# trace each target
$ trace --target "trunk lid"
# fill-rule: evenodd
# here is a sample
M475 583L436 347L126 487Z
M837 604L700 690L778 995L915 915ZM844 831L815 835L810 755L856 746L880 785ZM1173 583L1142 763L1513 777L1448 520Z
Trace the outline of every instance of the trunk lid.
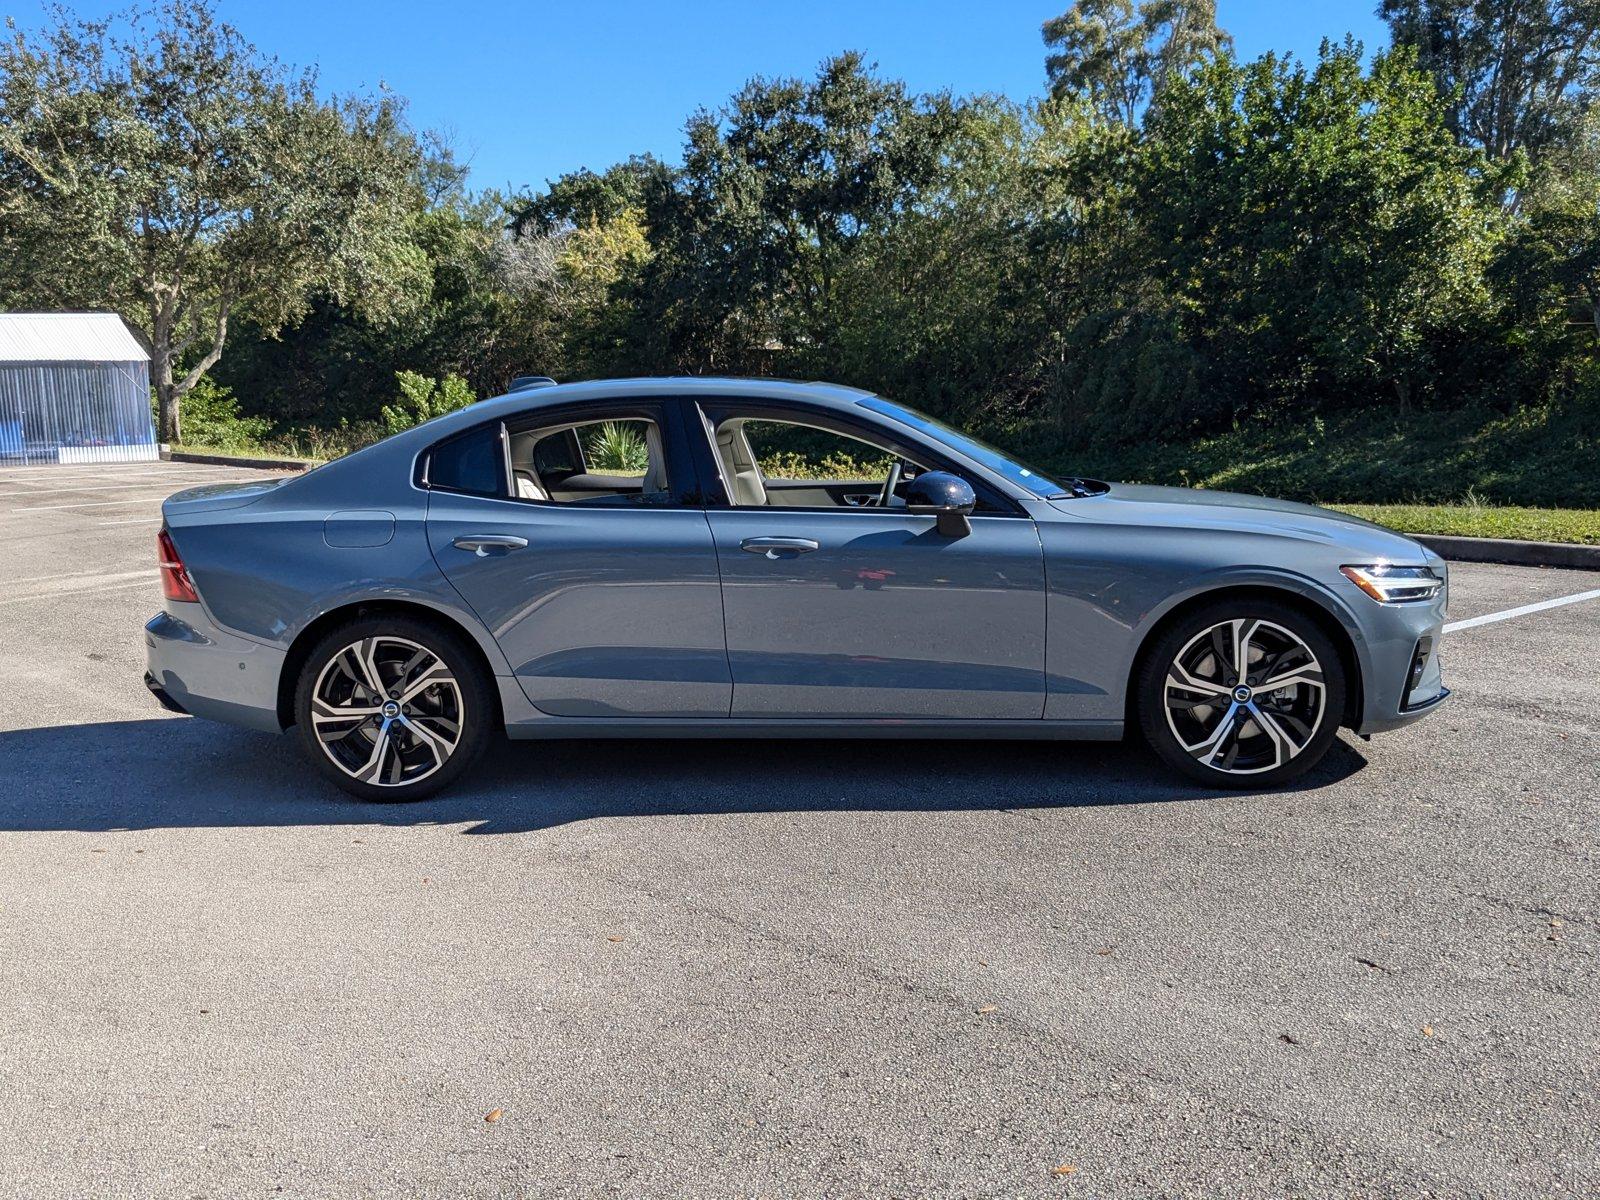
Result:
M237 483L209 484L183 490L167 498L163 503L163 516L168 519L209 512L243 507L254 502L290 481L284 477Z

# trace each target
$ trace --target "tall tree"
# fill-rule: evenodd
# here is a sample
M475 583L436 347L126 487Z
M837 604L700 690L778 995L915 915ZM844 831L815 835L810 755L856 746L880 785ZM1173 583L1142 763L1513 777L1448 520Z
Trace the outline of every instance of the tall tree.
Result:
M880 79L853 53L826 60L815 81L754 79L719 115L703 111L689 121L683 168L671 186L651 190L644 215L658 249L649 276L664 359L679 366L760 370L771 352L824 353L836 330L837 287L843 272L870 233L892 225L936 175L957 120L948 95L913 97L900 82Z
M1474 178L1481 154L1458 145L1443 122L1439 98L1407 49L1378 56L1364 73L1358 46L1323 48L1312 68L1270 56L1243 67L1224 59L1174 89L1149 126L1138 191L1147 198L1152 265L1173 284L1185 334L1208 356L1212 383L1220 395L1254 398L1261 413L1283 404L1388 392L1404 412L1433 391L1447 360L1441 349L1474 328L1485 312L1484 275L1498 228L1498 208L1485 202Z
M180 400L222 358L231 322L244 316L266 335L303 316L316 295L378 314L402 311L427 289L426 257L411 239L412 219L421 206L420 152L394 97L322 99L313 73L293 73L261 55L231 27L217 20L207 0L172 0L153 20L145 14L91 23L64 14L40 44L15 31L0 52L0 289L9 304L113 308L141 332L149 347L163 439L180 439Z
M1395 44L1415 47L1422 67L1431 73L1448 101L1450 126L1462 140L1481 148L1494 159L1506 159L1521 148L1535 155L1567 137L1591 102L1600 79L1600 0L1380 0L1377 12L1389 23Z
M1132 125L1174 73L1180 74L1231 47L1231 38L1217 26L1215 0L1138 0L1076 0L1070 9L1045 23L1041 31L1046 45L1056 50L1046 58L1046 72L1054 97L1082 96L1106 119Z

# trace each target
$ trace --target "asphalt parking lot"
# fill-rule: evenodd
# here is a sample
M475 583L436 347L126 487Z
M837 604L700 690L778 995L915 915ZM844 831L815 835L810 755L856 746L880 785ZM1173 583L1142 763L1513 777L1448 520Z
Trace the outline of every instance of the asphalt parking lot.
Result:
M586 743L501 745L463 788L415 807L363 807L320 782L289 741L164 714L143 690L141 625L160 604L153 553L160 498L184 485L253 474L223 467L152 465L0 470L0 1152L0 1195L44 1197L429 1196L1576 1196L1600 1194L1600 669L1600 599L1458 630L1442 643L1452 703L1422 725L1365 743L1348 736L1305 786L1272 794L1203 794L1168 777L1137 747L1044 744ZM1456 565L1451 617L1463 620L1600 587L1600 573Z

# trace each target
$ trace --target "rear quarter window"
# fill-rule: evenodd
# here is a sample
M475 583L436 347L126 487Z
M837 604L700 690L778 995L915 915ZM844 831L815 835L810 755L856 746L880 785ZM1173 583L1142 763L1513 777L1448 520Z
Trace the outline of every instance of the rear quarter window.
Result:
M498 424L468 432L438 445L431 451L427 476L428 486L476 495L502 497L507 494L505 460L501 429Z

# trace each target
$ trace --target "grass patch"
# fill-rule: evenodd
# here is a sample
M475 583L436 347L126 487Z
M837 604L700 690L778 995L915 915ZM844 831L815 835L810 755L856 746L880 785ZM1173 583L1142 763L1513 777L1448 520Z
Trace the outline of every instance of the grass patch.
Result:
M1408 417L1349 414L1271 424L1249 424L1229 432L1182 441L1110 447L1060 445L1040 448L1033 457L1062 474L1253 493L1323 504L1370 504L1456 507L1466 495L1490 505L1556 509L1600 509L1600 411L1526 409L1509 416L1482 413L1416 414ZM1027 460L1025 436L1009 440Z
M326 460L281 452L268 445L235 446L223 447L202 444L182 443L171 446L174 452L212 455L236 458L272 458L300 462L310 466L317 465Z
M1600 511L1590 510L1494 506L1468 503L1460 505L1335 505L1329 506L1406 534L1430 534L1600 545Z

